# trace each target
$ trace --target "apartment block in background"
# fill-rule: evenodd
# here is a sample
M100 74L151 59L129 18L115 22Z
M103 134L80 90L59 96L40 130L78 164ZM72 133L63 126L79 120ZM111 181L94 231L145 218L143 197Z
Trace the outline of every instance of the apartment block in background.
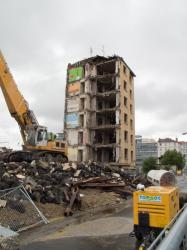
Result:
M178 141L177 137L175 140L174 140L170 138L166 138L164 139L159 139L158 142L158 155L159 159L167 150L175 150L179 152L181 152L182 155L184 155L186 162L186 167L187 165L187 142L185 141Z
M140 172L141 172L142 165L144 160L150 157L152 157L156 159L158 159L158 146L157 141L151 138L142 138L142 136L138 135L136 135L136 163L137 171Z
M177 140L174 140L170 138L165 138L163 139L159 138L158 143L158 158L159 158L168 150L175 150L179 152L180 150L181 152L180 148L180 145L177 138L175 139Z
M182 154L183 155L184 155L186 163L185 166L187 166L187 142L185 141L180 141L179 143L180 147L180 151Z
M70 161L83 162L93 161L100 162L105 162L113 164L120 164L124 166L135 166L135 137L134 82L135 75L122 58L118 56L108 57L96 56L68 65L67 76L64 129L69 148L68 152Z

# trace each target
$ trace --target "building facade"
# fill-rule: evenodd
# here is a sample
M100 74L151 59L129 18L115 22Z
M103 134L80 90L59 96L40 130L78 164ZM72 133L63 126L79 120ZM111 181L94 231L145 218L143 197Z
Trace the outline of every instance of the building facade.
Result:
M143 162L142 157L142 136L138 135L135 136L136 142L136 166L137 172L141 172L142 162Z
M121 164L127 166L135 166L135 142L134 85L134 77L136 76L120 56L107 57L96 56L68 65L67 76L64 129L69 148L68 152L70 160L79 162L83 161L85 162L89 161L106 162Z
M180 142L179 144L178 139L174 140L170 138L166 138L162 139L159 139L158 142L158 158L159 158L168 150L175 150L179 152L180 150Z
M136 137L136 166L139 172L141 172L141 168L144 160L150 157L153 157L157 159L159 164L160 157L161 158L167 150L176 150L177 152L181 152L182 155L184 155L186 162L186 167L187 165L187 142L183 141L178 141L178 139L174 140L170 138L159 139L158 141L153 140L155 139L150 139L142 138L142 136L138 135Z
M157 142L153 139L147 138L142 138L142 136L137 135L136 138L136 166L139 171L140 172L141 172L141 168L144 160L150 157L152 157L156 159L158 159L158 146Z
M143 138L142 141L142 158L144 159L148 159L146 158L152 157L157 159L158 157L158 147L157 142L153 139Z
M182 154L183 155L184 155L186 163L185 162L185 166L187 166L187 142L185 141L181 141L179 142L180 146L180 151Z

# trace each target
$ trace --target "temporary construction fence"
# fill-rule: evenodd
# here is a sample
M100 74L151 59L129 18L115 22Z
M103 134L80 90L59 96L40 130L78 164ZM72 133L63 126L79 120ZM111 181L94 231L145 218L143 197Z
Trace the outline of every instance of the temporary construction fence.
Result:
M11 230L19 232L24 230L34 225L41 223L48 223L48 221L45 217L37 207L30 197L23 185L17 186L19 187L4 190L0 190L0 223L2 226L10 228Z

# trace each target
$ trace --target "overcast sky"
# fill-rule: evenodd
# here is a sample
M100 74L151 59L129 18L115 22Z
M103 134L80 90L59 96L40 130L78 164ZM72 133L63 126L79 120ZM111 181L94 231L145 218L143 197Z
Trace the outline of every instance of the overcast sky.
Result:
M93 54L103 54L102 48L104 44L105 55L110 56L116 54L121 55L137 76L135 80L136 122L136 134L140 134L146 137L156 138L161 137L179 137L183 131L187 131L187 48L187 2L183 0L174 1L170 0L96 0L92 1L84 0L6 0L0 0L0 47L14 76L19 88L35 113L40 123L55 132L62 130L63 126L64 99L66 76L66 70L68 62L74 62L90 56L90 47L93 47ZM2 93L0 93L0 142L8 142L10 146L17 147L22 143L17 123L10 116ZM182 135L180 139L187 140L187 136Z

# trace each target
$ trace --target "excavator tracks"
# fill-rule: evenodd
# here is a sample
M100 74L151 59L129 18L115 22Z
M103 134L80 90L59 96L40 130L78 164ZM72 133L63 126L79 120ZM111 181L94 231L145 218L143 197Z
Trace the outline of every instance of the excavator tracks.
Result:
M58 162L63 163L68 162L68 158L64 155L61 153L57 152L39 151L30 151L21 150L17 151L13 151L7 156L5 160L8 162L23 162L23 161L31 163L33 160L41 160L47 162Z

